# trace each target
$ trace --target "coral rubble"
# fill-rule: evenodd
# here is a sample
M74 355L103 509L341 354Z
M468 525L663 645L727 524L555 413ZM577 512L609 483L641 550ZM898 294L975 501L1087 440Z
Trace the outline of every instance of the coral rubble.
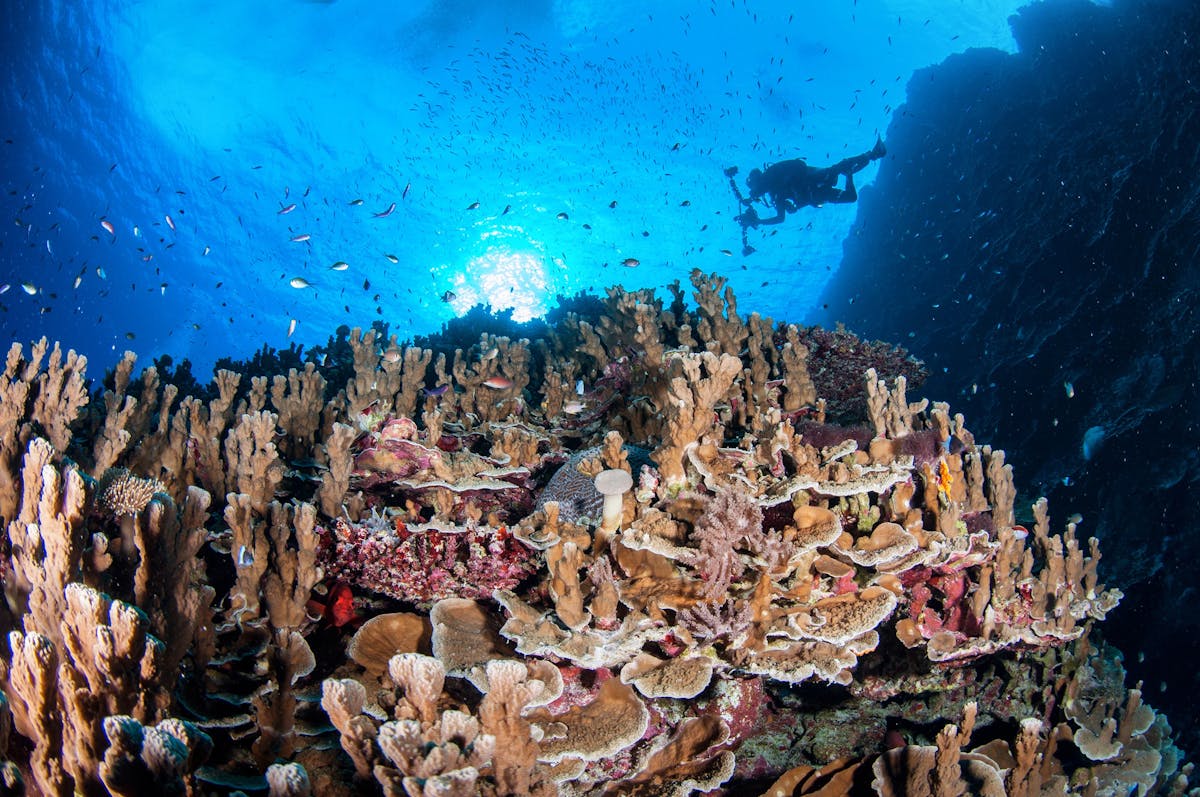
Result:
M1023 520L1004 453L979 443L948 405L908 399L924 371L900 349L741 314L723 279L693 272L693 310L676 283L668 305L649 291L610 289L594 315L569 313L537 342L487 334L454 350L405 346L375 330L349 334L341 363L311 362L270 379L221 369L208 395L182 398L150 368L135 382L131 354L90 403L81 359L41 343L10 348L0 389L0 510L7 532L3 573L8 634L1 675L13 720L0 782L41 794L212 793L440 795L769 794L1185 794L1188 775L1163 719L1126 685L1118 657L1092 630L1122 598L1099 580L1100 545L1054 527L1044 500Z

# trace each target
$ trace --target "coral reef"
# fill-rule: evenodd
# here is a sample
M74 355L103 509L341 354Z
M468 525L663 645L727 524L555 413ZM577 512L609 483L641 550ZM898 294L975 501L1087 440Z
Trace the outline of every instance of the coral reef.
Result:
M208 396L184 396L128 354L94 402L84 388L84 362L44 343L10 349L1 386L0 512L6 525L3 683L14 727L0 779L42 793L497 795L878 794L1186 794L1189 771L1172 745L1169 727L1125 681L1119 658L1094 629L1122 598L1101 582L1099 543L1053 525L1045 500L1035 503L1026 528L1004 452L980 444L948 405L907 398L924 372L902 349L741 314L723 278L692 273L694 310L675 283L671 302L614 287L592 304L579 302L537 342L487 333L408 346L375 330L352 330L329 345L336 362L294 364L285 375L221 369Z

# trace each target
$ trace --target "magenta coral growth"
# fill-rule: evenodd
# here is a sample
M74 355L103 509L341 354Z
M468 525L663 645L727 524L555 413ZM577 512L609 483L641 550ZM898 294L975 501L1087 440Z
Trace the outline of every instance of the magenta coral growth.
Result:
M710 499L692 534L692 539L700 546L691 564L698 569L704 582L703 595L707 601L722 601L731 584L743 575L744 565L734 549L740 545L759 543L762 532L763 513L760 507L748 496L733 490L719 492Z
M748 601L738 604L732 600L721 603L699 603L692 607L681 610L678 614L680 625L686 629L697 639L706 642L712 642L720 640L731 640L742 634L750 625L753 619L753 607Z
M945 450L939 438L940 432L936 429L924 429L895 438L892 443L894 452L898 455L908 455L913 456L915 465L919 468L926 465L933 467Z
M539 568L538 554L502 529L482 527L450 531L428 530L410 531L400 522L396 527L377 521L354 524L338 518L333 529L321 529L320 561L327 580L338 580L423 607L445 597L490 598L495 589L512 590Z
M909 590L909 615L925 638L929 638L939 631L950 631L959 640L978 637L981 632L982 619L972 612L969 597L972 591L978 587L970 579L966 570L957 570L949 567L934 569L918 567L901 574L901 581Z
M914 358L904 348L877 341L866 341L841 328L832 331L817 327L800 327L799 339L809 350L807 368L817 390L817 395L828 402L827 411L830 417L841 419L866 419L865 395L863 388L865 370L873 367L880 376L889 382L897 376L904 375L911 390L924 383L927 373L924 364ZM780 338L775 342L781 346L784 340Z
M798 421L794 428L804 442L819 449L838 445L850 439L856 442L860 450L867 450L873 435L873 431L864 426L848 426L810 421Z

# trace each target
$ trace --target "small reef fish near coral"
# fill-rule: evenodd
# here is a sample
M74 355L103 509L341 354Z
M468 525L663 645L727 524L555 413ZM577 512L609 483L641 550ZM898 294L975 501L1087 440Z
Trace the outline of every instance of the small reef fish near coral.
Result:
M0 513L7 535L1 564L5 594L0 789L3 794L538 795L1194 795L1166 719L1149 706L1097 629L1123 595L1098 579L1099 544L1054 521L1045 499L1020 506L1006 453L978 441L947 403L910 397L927 374L901 347L742 313L724 278L693 271L690 290L674 282L665 296L617 287L556 317L533 339L474 328L402 343L380 326L342 331L314 351L265 352L203 385L127 354L105 379L89 383L85 358L47 341L12 343L0 382Z

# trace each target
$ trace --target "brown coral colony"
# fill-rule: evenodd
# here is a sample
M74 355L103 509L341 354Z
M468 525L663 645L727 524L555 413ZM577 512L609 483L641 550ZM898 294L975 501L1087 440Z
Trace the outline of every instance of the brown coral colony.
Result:
M65 794L227 794L250 789L275 795L938 794L1067 794L1186 793L1188 780L1164 720L1125 685L1116 655L1088 634L1123 597L1098 581L1099 545L1053 528L1045 502L1019 508L1005 453L980 444L947 405L907 398L925 372L900 348L741 314L724 278L695 272L690 307L678 282L667 304L652 291L617 289L563 317L537 342L484 333L466 347L434 335L424 348L359 330L330 343L331 356L270 377L221 370L202 395L185 396L151 366L135 381L129 353L96 396L88 396L84 359L43 342L11 345L0 381L0 514L7 532L3 569L8 637L0 673L15 735L0 734L2 793Z

